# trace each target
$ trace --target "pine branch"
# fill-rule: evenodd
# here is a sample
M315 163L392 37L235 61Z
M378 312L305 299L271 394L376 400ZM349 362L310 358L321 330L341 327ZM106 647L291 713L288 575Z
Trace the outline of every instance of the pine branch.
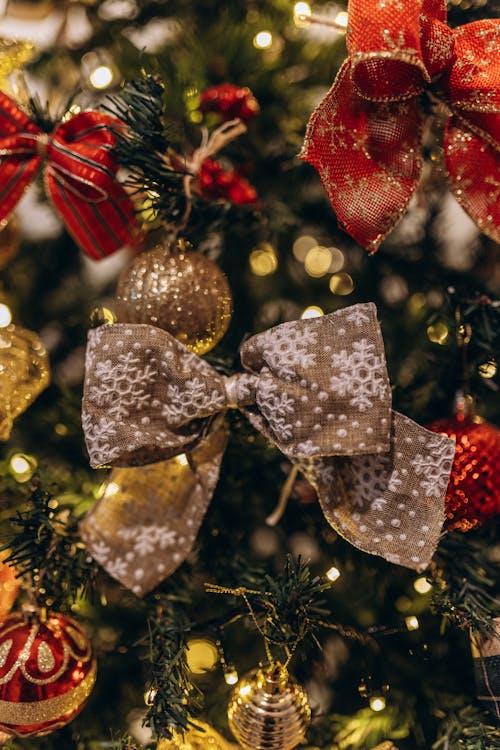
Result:
M500 748L500 729L494 726L491 714L474 706L469 705L458 711L451 713L441 725L438 739L432 746L432 750L495 750Z
M94 590L99 569L87 552L78 535L78 520L72 515L71 508L42 489L34 480L26 509L18 510L15 515L7 518L5 522L11 531L3 535L4 543L0 551L8 550L9 554L5 562L14 566L20 576L29 575L33 584L34 595L39 605L58 610L67 608L68 600L74 601L78 596L85 596Z
M192 684L186 658L187 636L191 628L182 608L164 595L154 617L149 622L149 647L150 677L148 686L149 706L144 722L158 738L172 738L174 730L182 732L194 725L189 717L201 709L201 692Z
M126 83L119 93L109 97L104 109L121 120L126 125L126 129L115 129L117 155L119 162L129 170L129 176L125 184L134 192L147 196L148 206L156 214L170 218L180 211L184 202L183 179L185 171L173 167L164 160L171 147L172 143L167 134L167 129L164 119L163 86L155 76L147 75L142 78Z
M440 545L433 566L433 575L439 590L432 597L431 605L434 611L441 614L463 629L469 628L485 636L494 629L493 618L500 614L500 601L496 595L495 586L498 576L498 566L488 561L486 543L472 537L471 533L454 532L447 535Z

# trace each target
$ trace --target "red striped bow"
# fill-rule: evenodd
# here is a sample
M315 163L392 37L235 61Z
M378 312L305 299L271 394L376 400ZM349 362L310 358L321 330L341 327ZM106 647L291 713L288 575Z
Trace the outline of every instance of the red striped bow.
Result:
M46 191L76 243L92 258L98 259L111 254L123 246L132 243L137 233L137 224L132 203L115 177L118 167L113 151L115 139L111 126L120 122L107 115L91 111L81 113L58 125L51 134L46 134L4 93L0 91L0 222L9 216L43 164Z
M422 99L423 93L444 104L450 115L444 137L445 158L452 189L457 199L481 229L496 241L500 241L500 20L487 20L471 23L452 30L446 24L446 0L351 0L349 4L348 58L342 67L331 89L311 117L301 157L316 166L341 226L372 253L401 219L418 184L422 170L422 140L425 115Z

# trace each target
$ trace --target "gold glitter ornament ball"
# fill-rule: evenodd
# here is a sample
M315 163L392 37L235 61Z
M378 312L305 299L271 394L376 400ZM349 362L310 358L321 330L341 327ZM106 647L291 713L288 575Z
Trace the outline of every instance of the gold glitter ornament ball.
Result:
M221 339L230 324L232 308L232 297L226 277L217 265L201 253L185 249L183 242L155 248L139 255L121 275L118 282L116 311L119 322L148 323L166 330L191 351L199 355L209 352Z
M289 675L285 667L277 663L268 667L251 671L240 680L232 692L228 707L228 717L230 729L240 745L245 750L293 750L303 739L311 717L311 713L306 693L294 678Z

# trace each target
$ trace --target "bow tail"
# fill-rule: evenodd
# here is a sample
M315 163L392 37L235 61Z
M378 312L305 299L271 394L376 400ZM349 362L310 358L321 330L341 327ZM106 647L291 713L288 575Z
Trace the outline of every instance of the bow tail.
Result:
M133 205L122 186L112 179L107 183L105 195L96 198L96 190L91 184L70 178L59 177L55 171L49 168L45 174L45 181L48 194L68 230L76 242L91 258L98 260L113 253L126 245L131 246L136 242L138 232L136 216Z
M337 216L340 225L370 252L374 252L382 241L400 221L418 184L422 168L421 147L423 122L416 97L403 101L378 103L363 99L356 92L351 79L351 62L343 64L331 89L315 111L309 122L301 158L315 166Z
M34 179L40 163L40 158L36 156L22 155L10 155L2 158L0 149L0 223L7 219L15 208L21 198Z
M427 567L437 546L445 516L444 501L455 450L454 441L432 433L397 412L393 412L391 443L391 450L385 454L314 459L300 468L317 491L322 509L327 520L334 529L356 547L368 553L378 555L390 562L419 571Z
M484 233L496 242L500 241L500 114L480 114L466 113L466 117L455 115L449 120L445 135L445 155L452 191L458 201Z
M139 596L146 594L174 572L189 555L207 510L216 485L227 440L227 431L222 419L206 440L187 454L181 454L168 460L138 468L120 468L112 471L102 496L80 524L81 536L93 558L113 577Z

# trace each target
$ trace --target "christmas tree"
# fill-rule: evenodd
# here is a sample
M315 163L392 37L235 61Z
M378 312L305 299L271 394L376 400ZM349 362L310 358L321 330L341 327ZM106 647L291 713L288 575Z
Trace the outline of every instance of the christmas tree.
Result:
M500 747L498 545L500 443L497 365L500 345L499 259L499 7L490 0L351 0L348 6L329 2L174 0L8 0L0 5L0 220L0 469L2 552L0 575L0 744L12 750L268 749L279 750L488 750Z

